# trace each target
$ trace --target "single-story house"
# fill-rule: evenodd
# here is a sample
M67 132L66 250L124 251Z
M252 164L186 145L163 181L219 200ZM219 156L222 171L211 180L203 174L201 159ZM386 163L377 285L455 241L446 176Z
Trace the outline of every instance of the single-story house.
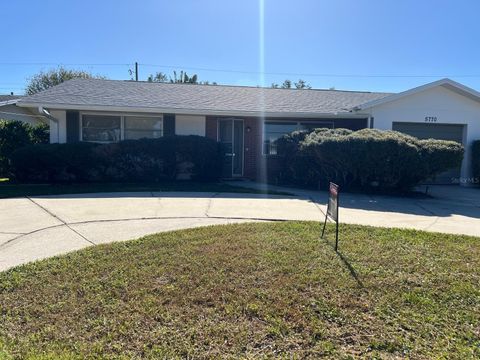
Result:
M357 129L367 128L392 129L419 137L454 140L462 143L467 148L462 168L439 177L437 181L445 183L462 183L471 176L470 145L474 139L480 139L480 93L450 79L443 79L399 93L364 92L360 91L282 89L239 86L176 84L92 79L74 79L28 97L22 98L15 104L22 108L34 109L50 117L51 141L61 143L82 141L113 142L125 139L153 138L171 134L205 136L223 143L229 148L225 161L224 175L229 178L240 177L260 179L265 170L274 171L276 154L275 139L293 130L321 127Z
M34 109L25 108L16 106L16 103L24 96L14 95L0 95L0 119L4 120L15 121L21 121L27 123L31 125L35 125L48 122L47 118L41 115Z

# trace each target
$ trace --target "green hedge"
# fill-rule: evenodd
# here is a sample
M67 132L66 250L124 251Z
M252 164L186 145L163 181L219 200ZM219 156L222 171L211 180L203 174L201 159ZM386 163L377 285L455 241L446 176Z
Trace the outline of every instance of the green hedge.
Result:
M344 188L370 190L407 190L422 181L433 177L453 167L460 166L463 156L463 146L455 142L429 139L422 140L394 131L385 131L373 129L365 129L353 132L345 129L316 129L311 132L296 132L281 138L278 142L279 153L283 160L280 180L306 186L325 187L330 180L339 184Z
M49 128L47 124L32 125L20 121L0 120L0 177L10 177L10 157L14 151L24 146L35 144L49 143Z
M157 139L128 140L110 144L101 144L80 142L76 143L39 145L25 147L16 151L12 155L12 167L13 179L19 182L72 182L145 181L154 182L166 180L185 179L190 179L198 181L209 181L216 180L220 177L223 157L220 145L213 140L198 136L168 136Z
M473 182L478 185L480 184L480 140L477 140L473 142L472 147L472 166L473 178Z

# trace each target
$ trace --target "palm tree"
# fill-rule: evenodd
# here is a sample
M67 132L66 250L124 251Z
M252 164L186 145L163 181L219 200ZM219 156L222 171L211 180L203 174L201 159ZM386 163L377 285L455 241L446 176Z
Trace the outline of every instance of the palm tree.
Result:
M177 78L177 73L176 71L172 72L174 73L174 79L170 78L170 82L173 83L181 83L198 84L198 77L195 73L193 76L189 77L185 71L184 73L183 69L180 73L180 76L181 77Z

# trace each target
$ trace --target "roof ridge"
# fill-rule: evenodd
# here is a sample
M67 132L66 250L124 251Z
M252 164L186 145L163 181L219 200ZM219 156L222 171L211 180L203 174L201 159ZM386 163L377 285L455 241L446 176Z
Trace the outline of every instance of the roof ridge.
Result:
M370 91L354 90L332 89L313 88L311 89L283 88L275 88L263 86L240 85L222 84L199 84L181 83L159 82L151 82L144 80L135 81L135 80L104 79L91 78L79 78L75 79L68 80L65 82L72 81L96 81L129 83L136 84L136 83L153 85L156 86L161 85L176 86L190 86L219 87L238 88L261 89L269 90L288 91L307 91L330 92L359 93L366 94L396 94L391 92L382 92Z

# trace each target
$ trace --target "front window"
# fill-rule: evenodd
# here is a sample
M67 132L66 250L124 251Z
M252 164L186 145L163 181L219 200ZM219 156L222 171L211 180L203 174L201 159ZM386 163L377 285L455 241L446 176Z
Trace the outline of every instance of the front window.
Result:
M121 116L99 115L82 115L82 141L101 142L112 142L119 141L121 137Z
M81 140L89 142L103 142L101 143L116 142L125 139L135 140L145 138L159 138L163 136L163 119L161 115L154 116L150 115L115 115L93 114L82 114L81 121Z
M290 123L284 122L265 122L264 141L264 154L273 155L277 155L277 140L286 134L290 133L297 130L297 123L295 122Z
M316 128L333 128L333 122L299 122L277 121L266 121L264 128L264 140L263 153L266 155L277 155L278 152L277 147L277 140L283 136L298 130L306 130L311 131Z
M133 139L133 140L145 138L157 138L162 137L163 133L163 122L161 117L155 117L133 116L126 116L125 121L124 128L125 126L124 135L124 139Z

